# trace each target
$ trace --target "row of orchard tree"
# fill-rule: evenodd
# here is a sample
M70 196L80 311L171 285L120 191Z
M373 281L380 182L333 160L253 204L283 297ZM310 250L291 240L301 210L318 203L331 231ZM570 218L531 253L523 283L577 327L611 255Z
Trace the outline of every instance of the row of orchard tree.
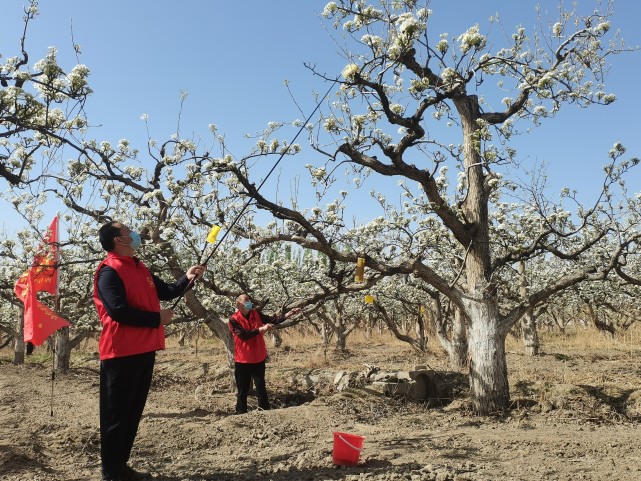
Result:
M214 296L220 303L208 309L208 318L215 316L223 320L232 313L235 298L239 292L249 292L259 308L279 311L298 304L306 307L304 315L287 323L284 328L296 327L308 332L316 332L324 349L347 350L347 337L358 329L370 335L373 330L388 331L419 354L427 354L428 333L436 336L453 369L465 369L468 357L466 320L450 301L414 275L386 277L374 284L353 282L340 291L337 283L322 275L328 270L329 260L325 255L287 246L273 246L258 254L236 249L235 261L242 265L241 271L225 272L224 264L230 260L225 249L211 263L214 272L208 274L207 282L213 285L197 289L195 297ZM538 329L563 331L567 325L596 328L613 334L625 331L636 322L636 287L630 283L602 281L585 285L578 285L528 311L512 329L513 334L521 336L527 355L538 355ZM63 332L58 341L63 343L56 351L58 368L68 368L71 350L87 337L96 338L100 331L100 325L90 298L93 269L99 257L86 261L91 252L81 253L83 259L78 260L78 250L71 254L65 248L60 263L62 291L58 299L44 296L50 305L59 304L58 313L75 322L71 332ZM8 264L4 274L9 278L3 285L0 294L7 302L1 308L0 329L6 336L5 346L11 339L21 339L23 305L15 296L11 281L19 276L27 260L20 259ZM545 285L549 279L559 277L560 263L548 263L542 266L533 265L525 272L525 263L521 262L506 285L504 296L506 308L525 299L532 284ZM168 333L184 337L203 321L184 309ZM161 276L170 277L161 264L157 266L151 258L155 271ZM342 272L348 277L354 274L354 266L342 265ZM84 288L79 290L73 279L83 279ZM21 234L28 238L31 231L26 228ZM225 342L229 355L233 346ZM22 342L14 345L21 352ZM146 244L143 258L150 245ZM317 303L308 302L316 297Z
M605 160L602 188L592 205L581 205L568 189L554 200L534 184L525 186L501 175L502 167L520 159L510 143L513 137L552 118L565 104L609 104L615 99L603 87L610 57L628 49L610 26L610 5L582 17L574 11L563 11L555 22L531 32L519 27L512 35L489 40L476 26L456 37L434 35L428 27L431 11L412 0L393 0L368 4L363 0L343 0L327 4L323 14L343 44L347 65L314 119L293 124L306 130L310 145L289 144L287 125L270 123L244 157L228 155L224 136L211 127L211 144L176 135L166 140L149 139L145 146L94 140L83 106L91 100L87 66L60 67L53 48L47 57L31 65L23 42L14 57L4 56L0 72L0 173L8 190L2 195L31 228L20 230L16 238L2 239L0 330L14 334L19 303L12 295L13 284L32 260L41 230L43 204L64 206L63 221L68 239L62 241L60 314L73 322L66 345L73 346L98 330L92 299L93 269L103 255L96 240L96 228L106 220L119 219L143 233L145 262L162 277L179 277L201 254L206 234L215 223L230 233L209 263L207 275L178 307L177 322L204 322L231 352L231 339L225 321L239 292L247 292L268 309L305 307L304 321L336 336L339 348L355 326L375 318L418 351L425 350L425 325L432 324L454 367L467 367L474 410L482 414L504 411L510 403L505 346L506 334L518 326L531 353L537 353L536 320L550 319L562 326L574 315L602 322L602 308L611 313L609 322L624 328L634 322L638 264L639 197L626 191L625 176L639 161L626 158L625 147L616 144ZM308 207L293 191L289 203L258 190L259 173L283 155L296 157L303 154L318 161L307 166L316 202ZM348 207L359 189L367 189L380 216L361 224L350 220ZM360 257L366 266L364 283L354 282L354 269ZM37 2L32 1L25 14L25 27L37 16ZM341 168L358 181L343 187ZM449 126L442 140L433 134L441 123ZM376 301L366 307L363 294L372 295ZM408 320L414 319L419 330L407 330ZM312 77L328 80L310 66Z

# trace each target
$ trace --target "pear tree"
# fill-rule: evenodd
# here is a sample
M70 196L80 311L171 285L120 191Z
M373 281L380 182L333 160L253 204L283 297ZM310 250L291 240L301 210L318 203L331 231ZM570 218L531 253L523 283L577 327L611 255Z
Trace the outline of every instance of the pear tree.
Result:
M381 186L385 179L400 178L402 185L393 195L404 195L408 202L386 217L358 227L360 231L386 232L386 238L404 239L404 248L388 261L375 244L359 243L348 223L340 221L348 195L329 199L314 218L261 196L242 170L230 165L220 170L234 175L261 207L298 226L275 233L261 242L295 242L342 262L354 262L362 256L369 271L385 276L412 274L433 287L456 307L467 324L469 351L469 374L473 411L482 414L501 412L510 406L505 343L507 332L526 312L557 293L585 280L603 278L613 269L612 257L589 267L574 262L605 241L613 227L606 189L615 187L628 166L614 162L605 170L603 194L591 209L576 205L570 220L552 216L556 210L566 210L552 201L540 206L531 238L496 245L493 235L492 199L509 195L510 184L502 172L507 165L515 166L519 156L509 142L518 134L552 119L561 108L571 103L582 107L611 104L616 98L603 87L611 57L628 49L611 27L609 5L583 16L574 10L561 10L555 20L531 31L519 26L511 35L488 38L477 24L456 35L438 35L430 29L431 11L410 0L369 3L363 0L328 2L324 14L336 29L345 32L343 49L347 62L335 94L310 134L313 147L328 161L309 165L310 178L331 195L331 187L338 183L337 166L346 165L347 173L359 186L376 177L379 189L374 202L390 204ZM504 302L499 293L519 261L550 255L568 262L563 274L538 290L530 289L526 298L514 303ZM461 271L443 275L432 258L437 242L414 241L416 234L433 224L443 227L455 242L444 261L453 266L461 258ZM327 80L335 80L311 65L312 72ZM353 248L349 253L337 247L341 242ZM524 209L531 200L516 198ZM509 230L510 226L503 223L494 227ZM449 186L449 178L456 178L456 185Z

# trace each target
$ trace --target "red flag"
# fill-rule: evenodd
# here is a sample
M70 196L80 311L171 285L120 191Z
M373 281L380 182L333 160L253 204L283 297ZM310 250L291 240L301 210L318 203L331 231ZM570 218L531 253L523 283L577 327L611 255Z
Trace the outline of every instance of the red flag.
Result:
M30 271L25 271L17 281L14 287L14 292L20 301L25 302L25 297L28 287L28 276Z
M58 225L58 216L56 215L47 232L43 237L43 241L33 262L31 270L33 282L36 292L47 292L53 295L58 295L58 274L59 252Z
M71 325L37 299L37 292L44 291L57 296L58 284L57 266L58 260L58 217L56 216L44 238L44 242L34 260L32 267L19 278L14 287L15 294L24 304L24 342L30 342L37 346L42 344L52 333L62 327Z
M16 284L14 290L16 294L24 303L24 342L30 342L36 346L40 345L53 333L59 329L70 325L70 323L59 316L52 310L42 303L37 298L37 292L33 281L32 270L24 273Z

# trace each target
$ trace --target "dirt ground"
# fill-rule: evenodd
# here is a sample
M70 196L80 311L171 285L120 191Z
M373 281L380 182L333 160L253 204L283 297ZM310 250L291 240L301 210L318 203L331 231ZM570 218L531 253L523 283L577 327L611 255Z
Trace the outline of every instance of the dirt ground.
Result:
M469 412L465 375L447 372L445 357L437 353L418 360L407 347L390 338L352 340L348 354L325 353L313 345L299 347L286 337L283 347L270 349L268 387L274 409L265 412L251 409L247 415L233 416L234 395L231 391L223 353L214 340L186 347L172 345L158 356L153 386L134 449L132 465L150 472L159 481L332 480L486 481L503 480L641 480L641 385L640 348L629 343L608 343L587 348L563 348L544 340L542 355L532 359L522 354L518 345L508 346L511 390L515 408L507 416L479 417ZM7 347L0 352L0 481L99 480L98 389L98 359L92 347L73 356L70 372L56 374L52 392L50 356L39 347L23 366L12 365L13 353ZM410 369L416 364L427 364L437 372L437 378L450 387L453 398L438 406L383 396L363 386L338 392L332 382L337 370L362 371L367 363L385 370ZM366 437L358 466L335 466L332 461L333 433L341 431Z

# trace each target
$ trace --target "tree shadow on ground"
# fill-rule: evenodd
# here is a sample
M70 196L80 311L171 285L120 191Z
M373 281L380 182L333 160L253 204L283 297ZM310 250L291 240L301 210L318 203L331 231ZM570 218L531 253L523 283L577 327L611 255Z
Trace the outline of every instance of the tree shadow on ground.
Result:
M335 465L326 467L313 466L302 468L285 467L283 471L271 473L264 472L265 465L259 470L253 467L249 467L241 471L231 472L219 471L194 474L189 473L155 476L154 481L183 481L187 479L191 481L254 481L258 479L268 479L272 481L334 481L343 480L348 476L371 475L381 475L393 472L405 472L416 468L415 464L399 465L393 465L389 461L381 459L369 459L365 462L361 462L356 466L339 466Z
M448 405L456 399L469 398L469 378L466 374L456 371L434 371L433 381L434 387L427 401L429 407L443 407Z
M9 446L5 445L0 445L0 479L5 479L5 476L16 475L24 473L23 479L29 479L29 475L35 470L47 472L52 472L49 467L36 459L37 458L22 451L20 447ZM38 451L42 450L42 446L38 445L32 445L31 449Z

